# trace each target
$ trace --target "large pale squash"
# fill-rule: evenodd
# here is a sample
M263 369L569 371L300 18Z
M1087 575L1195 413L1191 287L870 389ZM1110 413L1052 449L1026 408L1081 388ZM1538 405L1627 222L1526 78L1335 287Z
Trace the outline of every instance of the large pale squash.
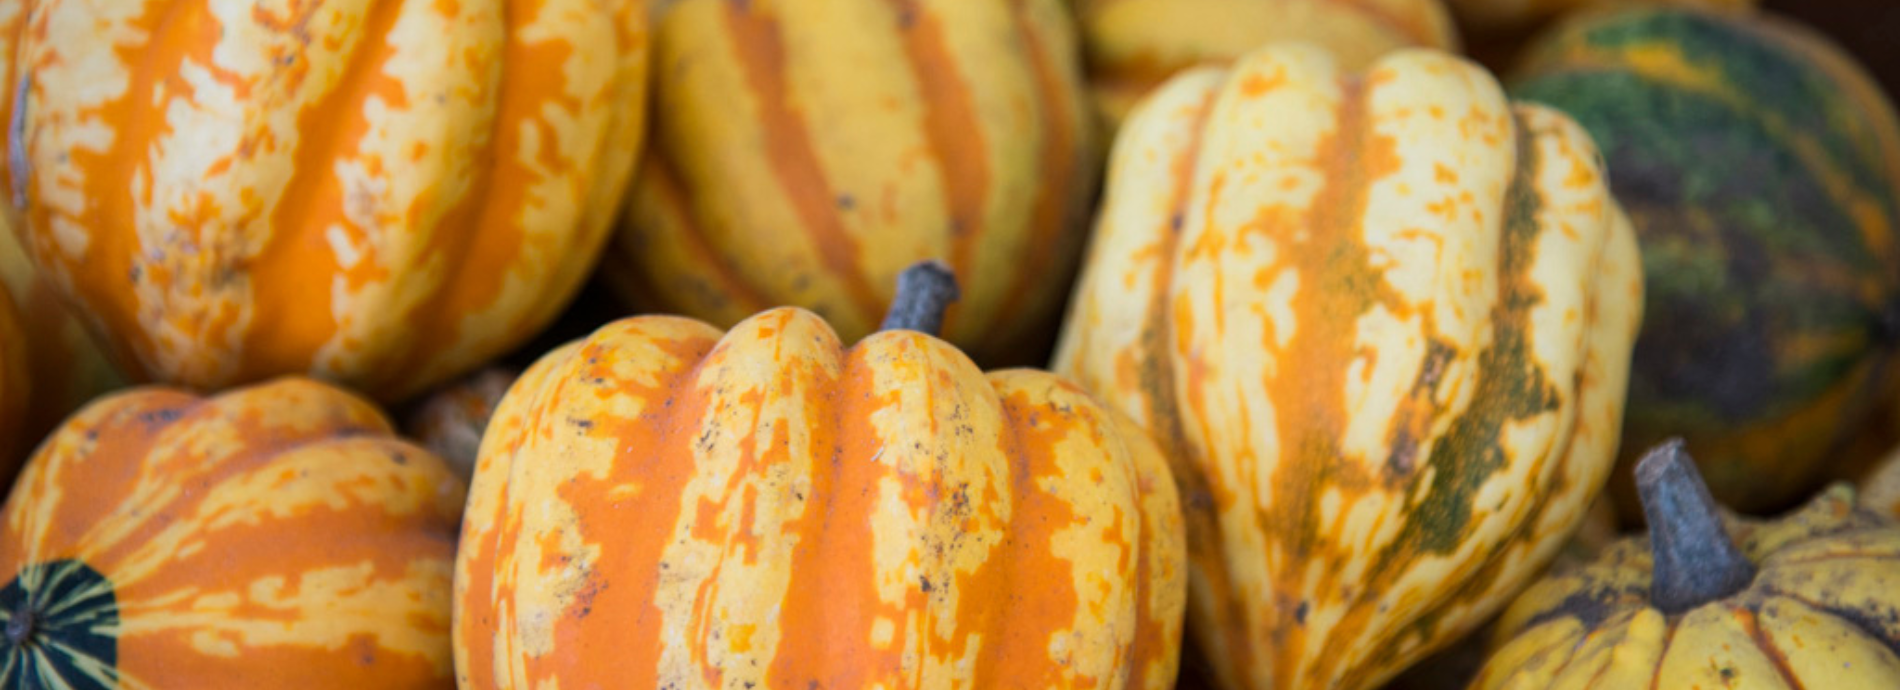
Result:
M1085 51L1092 98L1111 131L1118 129L1132 107L1151 90L1181 70L1207 62L1228 62L1272 41L1299 40L1318 43L1335 52L1347 69L1361 69L1386 52L1409 46L1456 50L1459 42L1442 0L1073 0Z
M1888 516L1865 510L1846 485L1833 487L1793 514L1774 521L1739 520L1719 513L1680 444L1663 447L1643 459L1636 470L1651 537L1620 542L1589 566L1549 577L1526 591L1499 620L1497 649L1471 687L1476 690L1676 688L1882 690L1900 687L1900 527Z
M1647 318L1634 357L1623 459L1625 468L1645 449L1678 434L1687 440L1715 497L1731 508L1752 513L1781 510L1813 490L1887 394L1900 345L1900 119L1871 79L1828 39L1777 18L1651 7L1576 15L1537 43L1510 87L1513 95L1562 109L1590 131L1605 155L1613 189L1639 232L1646 273ZM1626 469L1614 482L1625 517L1638 516Z
M641 140L647 57L647 8L642 0L391 2L324 0L297 3L105 2L27 0L0 5L0 111L12 116L3 138L9 155L0 190L21 215L33 258L86 312L141 377L214 388L296 371L338 380L387 400L399 398L476 365L525 339L556 314L598 257Z
M914 330L885 330L846 349L825 321L802 309L782 308L761 313L724 333L700 322L672 317L639 317L614 323L547 355L523 374L503 400L484 439L458 558L454 631L460 687L793 688L1171 688L1175 676L1186 584L1182 528L1174 485L1156 446L1138 428L1073 385L1046 373L1022 370L985 374L947 343Z
M890 302L895 275L914 261L942 257L956 271L966 296L952 311L945 334L979 361L1036 362L1035 343L1046 347L1078 259L1098 160L1082 89L1071 18L1062 0L681 0L663 15L656 44L656 143L645 160L606 274L633 303L648 310L692 316L725 328L771 306L794 305L819 313L850 343L872 332Z
M448 634L452 555L465 489L438 459L396 437L375 407L349 393L305 379L291 377L205 399L175 389L145 388L108 397L85 408L55 432L32 459L7 500L0 532L0 687L86 690L116 688L420 689L454 687Z
M1191 549L1190 629L1228 687L1369 687L1480 623L1551 559L1578 525L1610 469L1642 289L1633 234L1609 195L1590 137L1559 112L1509 103L1491 75L1452 55L1423 50L1394 52L1363 74L1348 74L1318 46L1283 44L1255 52L1230 69L1196 69L1169 83L1137 111L1116 145L1102 217L1059 352L1058 369L1136 417L1170 449L1184 490Z

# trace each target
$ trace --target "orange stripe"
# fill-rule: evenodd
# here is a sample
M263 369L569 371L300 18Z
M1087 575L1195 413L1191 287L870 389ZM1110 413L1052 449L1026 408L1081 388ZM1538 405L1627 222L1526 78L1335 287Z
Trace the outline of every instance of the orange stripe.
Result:
M405 106L407 98L402 86L380 68L393 52L385 39L401 9L400 3L377 3L353 35L357 43L340 80L330 92L298 114L296 141L279 143L295 146L293 172L268 220L269 238L245 270L254 304L250 326L243 334L238 380L257 379L275 372L308 370L320 348L334 336L338 327L332 303L334 278L342 273L325 233L333 224L349 228L346 232L354 237L370 231L354 224L343 211L346 193L333 165L339 157L352 154L371 129L361 109L365 98L382 96L394 109ZM379 279L388 275L378 252L368 251L353 272L369 272ZM295 60L288 69L307 72L311 66L308 60Z
M963 285L970 285L981 273L972 263L973 248L986 229L985 196L991 182L983 137L985 133L970 91L949 48L943 19L914 0L890 0L901 18L902 41L925 106L924 124L931 153L943 178L945 203L950 215L951 255L947 260ZM946 316L946 324L953 318L956 306Z
M764 138L766 159L798 216L802 227L826 267L845 284L847 296L865 321L875 323L881 318L886 305L881 292L870 285L862 268L859 244L845 230L833 202L834 196L811 142L802 113L792 110L784 72L787 57L776 19L765 16L753 3L726 2L726 16L733 38L735 57L755 95L760 110L757 114ZM777 232L780 228L753 228L754 232Z
M832 395L809 401L808 416L820 422L813 430L813 446L836 448L829 462L817 462L804 514L786 530L799 536L780 624L781 636L768 676L771 687L789 689L869 687L880 682L896 688L914 685L900 676L906 646L904 611L878 602L872 525L879 482L894 478L891 466L874 459L882 444L870 419L875 412L898 403L894 392L875 398L874 363L867 361L861 349L853 349ZM889 617L899 633L885 649L872 648L871 634L876 618ZM921 591L910 592L911 610L922 609Z
M1032 63L1043 130L1037 161L1043 168L1036 179L1040 182L1030 217L1024 252L1012 268L1014 279L997 312L1019 332L1036 330L1034 322L1041 314L1025 314L1025 306L1034 306L1040 311L1049 308L1048 301L1052 293L1065 294L1077 264L1077 252L1071 249L1083 238L1079 226L1084 209L1078 197L1079 188L1092 182L1092 173L1083 171L1078 159L1082 156L1081 134L1074 125L1080 120L1068 83L1059 74L1047 47L1025 14L1024 2L1012 3L1017 28Z

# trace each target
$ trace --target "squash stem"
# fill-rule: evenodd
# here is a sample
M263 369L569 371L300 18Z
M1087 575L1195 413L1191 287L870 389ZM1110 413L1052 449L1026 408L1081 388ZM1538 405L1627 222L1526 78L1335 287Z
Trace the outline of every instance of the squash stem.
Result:
M945 311L953 303L960 299L960 291L954 274L946 264L935 260L916 262L898 275L896 296L879 330L911 330L935 336L940 335Z
M1650 450L1636 466L1635 479L1647 521L1654 563L1650 604L1668 615L1683 613L1746 588L1755 576L1756 568L1737 548L1728 535L1711 496L1681 439L1673 439Z

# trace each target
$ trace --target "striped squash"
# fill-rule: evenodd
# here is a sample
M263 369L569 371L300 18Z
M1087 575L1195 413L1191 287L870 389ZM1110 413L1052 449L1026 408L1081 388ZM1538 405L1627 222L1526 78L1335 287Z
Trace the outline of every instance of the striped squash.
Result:
M363 0L245 3L24 0L0 5L0 112L11 115L0 194L22 217L32 256L87 313L138 377L215 388L300 371L343 382L385 400L399 399L475 366L533 335L570 298L603 246L643 136L648 11L643 0L462 0L458 2L367 2Z
M1349 70L1363 68L1385 53L1404 47L1425 47L1456 51L1460 42L1442 0L1073 0L1083 41L1091 92L1097 110L1111 131L1118 129L1136 102L1178 71L1206 62L1229 62L1263 44L1286 40L1301 40L1319 43L1334 51Z
M1081 90L1072 20L1063 0L681 0L667 10L656 34L655 145L644 160L605 275L630 302L646 310L687 315L726 328L766 308L789 304L815 311L851 343L873 331L889 303L896 274L914 261L943 257L958 274L966 298L952 310L946 334L980 362L1037 362L1036 344L1046 350L1078 257L1099 160Z
M16 427L0 421L0 488L9 483L32 448L68 415L96 397L125 383L122 376L86 327L81 316L58 293L57 288L35 269L8 223L0 217L0 291L12 294L11 303L1 309L16 309L14 324L0 323L0 420L14 420ZM8 412L11 405L24 406L24 413L14 412Z
M491 367L479 371L429 395L412 414L404 428L404 433L441 458L465 481L470 480L487 425L501 399L520 372L501 367Z
M1825 39L1770 17L1748 18L1679 9L1637 9L1580 15L1537 44L1511 87L1513 95L1563 109L1590 131L1607 158L1612 186L1640 235L1647 281L1647 319L1634 356L1623 461L1668 436L1685 436L1717 500L1747 513L1778 510L1806 494L1870 415L1900 337L1900 119L1869 78ZM1626 469L1615 482L1624 514L1636 515Z
M1724 519L1696 478L1695 465L1677 446L1643 460L1637 470L1650 527L1650 538L1621 541L1588 567L1547 578L1526 591L1499 620L1496 650L1472 686L1473 690L1679 688L1885 690L1900 685L1900 524L1864 508L1845 484L1831 488L1794 513L1774 521Z
M1057 368L1144 423L1171 452L1186 506L1193 582L1189 625L1226 687L1370 687L1479 624L1554 556L1579 523L1610 469L1642 291L1633 235L1604 185L1595 148L1583 130L1554 110L1508 103L1493 77L1472 64L1435 50L1401 50L1349 75L1329 53L1311 44L1279 44L1251 54L1230 69L1204 68L1178 76L1138 109L1116 143L1101 217L1058 353Z
M113 688L349 688L353 690L453 688L448 634L452 552L465 488L438 459L394 436L377 409L349 393L303 378L287 378L206 398L158 387L123 392L91 404L57 430L29 463L6 502L0 533L0 618L0 687L85 690Z
M1071 384L1046 373L1022 370L985 374L949 344L919 332L886 329L847 349L824 320L799 308L779 308L749 318L724 334L701 322L671 316L624 319L546 355L519 378L492 419L476 472L455 574L457 676L464 690L505 687L750 688L1170 688L1174 682L1186 588L1185 549L1175 488L1157 448L1140 430Z
M1476 33L1486 34L1505 33L1520 33L1540 23L1568 12L1597 7L1613 7L1619 4L1633 4L1626 0L1446 0L1460 21ZM1645 0L1650 4L1668 4L1697 5L1724 10L1741 10L1751 8L1759 4L1758 0Z

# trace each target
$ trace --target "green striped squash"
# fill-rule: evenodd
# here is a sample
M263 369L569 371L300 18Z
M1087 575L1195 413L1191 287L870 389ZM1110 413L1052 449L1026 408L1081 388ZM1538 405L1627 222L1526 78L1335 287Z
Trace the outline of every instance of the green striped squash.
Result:
M1895 248L1896 191L1900 189L1900 129L1892 107L1865 73L1825 38L1774 17L1651 8L1575 15L1534 44L1511 85L1514 96L1563 109L1588 129L1606 157L1612 188L1637 227L1646 273L1646 317L1634 358L1622 465L1613 481L1625 500L1631 495L1627 468L1635 453L1671 435L1685 436L1716 497L1740 511L1779 510L1811 489L1825 463L1861 426L1883 386L1900 319L1900 259ZM1636 504L1622 500L1626 517Z

